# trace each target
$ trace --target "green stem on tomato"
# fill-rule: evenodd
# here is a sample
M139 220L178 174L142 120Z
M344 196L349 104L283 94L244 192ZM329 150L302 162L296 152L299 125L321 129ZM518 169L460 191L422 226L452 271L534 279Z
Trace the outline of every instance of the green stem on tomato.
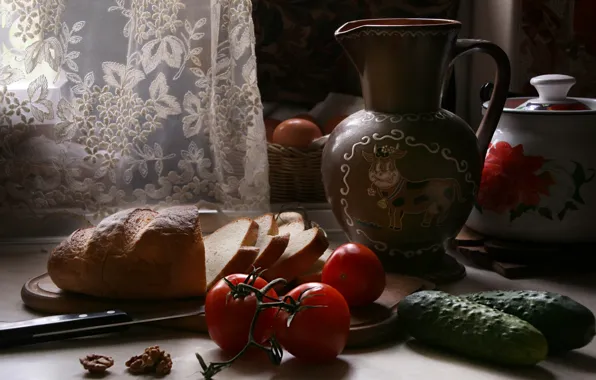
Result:
M203 370L201 373L205 379L210 380L218 373L230 366L248 350L252 346L256 347L266 352L271 362L276 365L280 364L283 357L283 350L273 335L269 341L271 347L267 347L255 341L253 334L257 319L262 310L269 308L276 308L285 310L294 315L300 308L300 304L290 297L285 297L283 301L267 296L267 292L272 289L275 285L288 282L284 279L280 278L271 282L261 289L258 289L248 283L241 283L236 285L228 284L235 297L239 295L254 293L257 305L256 310L250 325L248 341L244 348L232 358L226 361L220 362L212 362L207 365L199 353L195 354ZM264 297L277 302L262 302ZM289 298L291 302L285 302Z
M248 288L254 292L258 299L258 293L261 293L261 295L266 295L275 285L280 284L286 285L288 281L282 278L277 278L272 281L266 285L266 286L261 289L254 288L254 287L247 284L243 284L243 286Z
M260 269L253 266L253 270L246 278L241 284L235 285L228 280L228 279L224 277L223 280L228 286L230 289L228 296L231 296L235 299L243 298L246 297L252 293L253 286L256 281L267 269L259 271ZM239 285L247 285L244 287Z
M243 349L232 358L223 362L212 362L208 365L206 365L200 354L196 353L195 354L201 365L203 371L201 372L205 379L210 380L218 373L230 366L238 359L252 346L254 346L267 352L270 358L274 357L273 362L277 364L281 363L283 356L283 352L275 347L278 344L273 337L271 341L272 347L270 348L260 344L255 341L253 335L253 331L260 312L265 308L260 307L259 301L257 298L257 308L250 325L249 336L249 340Z

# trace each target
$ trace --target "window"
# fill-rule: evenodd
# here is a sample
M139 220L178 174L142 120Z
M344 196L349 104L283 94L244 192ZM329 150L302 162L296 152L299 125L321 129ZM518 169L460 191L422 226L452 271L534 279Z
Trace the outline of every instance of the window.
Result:
M0 42L1 50L0 73L0 125L33 124L47 124L55 121L55 113L51 104L58 101L60 96L60 87L65 81L58 71L61 63L57 60L62 47L57 39L47 41L43 41L44 31L57 26L56 19L50 23L48 15L42 19L39 11L35 9L32 2L3 0L0 4Z

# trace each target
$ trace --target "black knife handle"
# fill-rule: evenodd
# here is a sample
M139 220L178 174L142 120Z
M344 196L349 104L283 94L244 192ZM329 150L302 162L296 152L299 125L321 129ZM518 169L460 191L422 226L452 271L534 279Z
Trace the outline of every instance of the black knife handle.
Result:
M126 313L119 310L109 310L101 312L60 315L38 318L24 321L2 324L0 324L0 348L4 348L30 344L103 334L122 331L128 328L133 319Z

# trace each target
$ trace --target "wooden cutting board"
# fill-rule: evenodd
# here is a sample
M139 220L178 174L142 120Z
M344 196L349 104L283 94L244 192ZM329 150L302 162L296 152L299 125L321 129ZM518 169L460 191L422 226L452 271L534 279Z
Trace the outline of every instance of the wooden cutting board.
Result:
M93 312L114 309L118 309L133 313L147 312L167 309L173 311L181 308L185 309L203 304L203 298L197 298L167 301L126 301L105 299L63 292L53 283L47 273L28 280L21 289L21 297L25 305L35 311L49 315ZM393 274L387 274L385 291L374 304L364 307L352 310L352 317L350 333L347 347L351 348L369 346L381 344L392 339L401 334L397 316L397 303L406 296L419 290L425 290L434 289L435 285L428 281L418 278ZM206 332L205 316L200 315L195 317L181 318L155 323L160 326L204 333Z

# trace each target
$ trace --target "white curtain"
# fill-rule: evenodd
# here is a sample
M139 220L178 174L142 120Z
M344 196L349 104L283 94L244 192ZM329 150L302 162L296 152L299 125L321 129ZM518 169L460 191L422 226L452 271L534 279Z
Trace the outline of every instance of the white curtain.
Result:
M0 213L38 212L68 209L101 216L121 208L142 205L158 206L211 202L226 210L267 209L269 202L268 170L261 101L257 85L251 0L0 0L2 57L0 67Z

